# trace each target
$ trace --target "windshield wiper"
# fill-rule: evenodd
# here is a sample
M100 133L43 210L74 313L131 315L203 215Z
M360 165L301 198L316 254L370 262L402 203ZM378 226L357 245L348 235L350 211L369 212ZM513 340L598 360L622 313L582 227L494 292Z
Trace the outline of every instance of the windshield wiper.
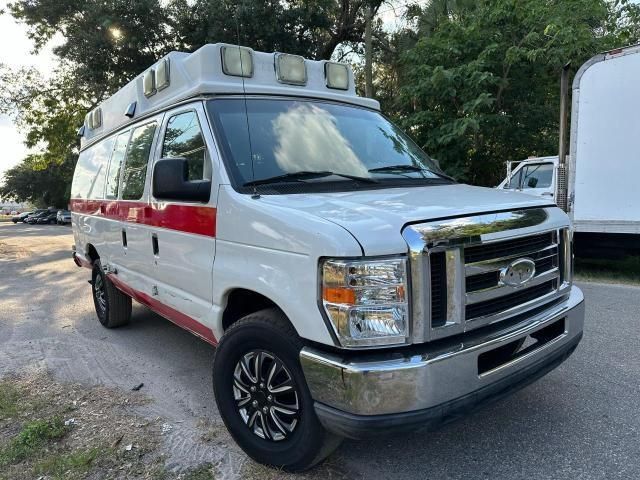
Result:
M368 170L370 173L383 172L406 171L411 172L421 172L426 169L414 165L408 164L401 164L397 165L393 165L374 168Z
M410 164L400 164L398 165L393 165L374 168L367 170L371 173L400 173L398 174L409 172L420 172L427 171L441 177L455 182L455 179L443 173L437 172L423 168Z
M360 182L373 183L379 183L375 179L353 175L333 172L331 171L298 171L261 179L250 181L243 184L244 187L250 186L254 186L294 181L304 182L307 179L319 178L331 176L337 176Z

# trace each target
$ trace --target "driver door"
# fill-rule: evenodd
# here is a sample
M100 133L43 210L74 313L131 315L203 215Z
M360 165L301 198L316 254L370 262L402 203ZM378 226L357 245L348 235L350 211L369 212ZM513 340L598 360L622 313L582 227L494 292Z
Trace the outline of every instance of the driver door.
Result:
M523 193L525 193L545 198L554 199L555 177L555 168L553 163L545 162L525 165L521 170L522 172L520 186Z

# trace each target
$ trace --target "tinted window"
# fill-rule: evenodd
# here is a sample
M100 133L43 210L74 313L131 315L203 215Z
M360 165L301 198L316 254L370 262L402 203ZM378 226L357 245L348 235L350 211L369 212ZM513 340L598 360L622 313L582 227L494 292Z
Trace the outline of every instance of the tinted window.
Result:
M75 170L71 194L72 198L85 199L100 199L104 198L104 192L107 166L114 140L113 138L108 138L81 152Z
M168 121L165 133L162 154L162 158L171 157L176 158L181 157L187 159L189 171L189 180L203 180L205 171L205 163L207 159L206 149L197 115L195 111L189 111L171 117Z
M122 188L122 199L127 200L138 200L142 198L145 182L149 155L155 132L156 126L155 122L135 128L132 133L127 149Z
M125 157L128 138L130 132L121 133L116 139L107 177L105 198L110 199L116 199L118 195L118 188L122 163Z
M547 188L551 186L553 177L554 165L550 163L543 164L528 165L522 181L522 188Z
M381 183L402 181L418 185L444 180L437 165L397 127L377 112L361 108L319 101L254 99L218 99L207 103L223 148L230 172L236 184L241 186L247 182L303 171L328 171L346 175L372 178ZM353 180L334 176L330 180L353 184ZM303 186L322 179L306 179L296 185Z

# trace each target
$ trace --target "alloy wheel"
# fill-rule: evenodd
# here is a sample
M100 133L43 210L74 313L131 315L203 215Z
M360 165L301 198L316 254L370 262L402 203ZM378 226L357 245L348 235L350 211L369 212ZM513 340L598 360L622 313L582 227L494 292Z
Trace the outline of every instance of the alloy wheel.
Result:
M93 288L95 297L100 309L102 312L106 311L106 303L104 283L101 275L96 275L94 282Z
M286 439L293 433L300 419L300 406L298 388L294 381L292 376L282 361L272 353L262 350L253 350L240 358L236 365L233 378L233 392L238 412L246 425L255 435L266 440L279 441Z

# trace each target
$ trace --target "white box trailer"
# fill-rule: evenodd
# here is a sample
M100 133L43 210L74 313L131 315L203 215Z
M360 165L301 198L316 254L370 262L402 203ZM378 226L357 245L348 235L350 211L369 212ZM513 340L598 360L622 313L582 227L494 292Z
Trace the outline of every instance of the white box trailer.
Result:
M509 162L506 178L498 187L555 199L560 206L566 197L566 209L573 221L576 232L594 237L623 237L628 241L637 242L636 238L629 235L640 235L640 190L638 186L640 170L640 44L596 55L584 64L577 72L573 81L570 138L570 155L566 157L566 182L557 156L533 158L517 162ZM551 178L546 174L551 164L556 167Z

